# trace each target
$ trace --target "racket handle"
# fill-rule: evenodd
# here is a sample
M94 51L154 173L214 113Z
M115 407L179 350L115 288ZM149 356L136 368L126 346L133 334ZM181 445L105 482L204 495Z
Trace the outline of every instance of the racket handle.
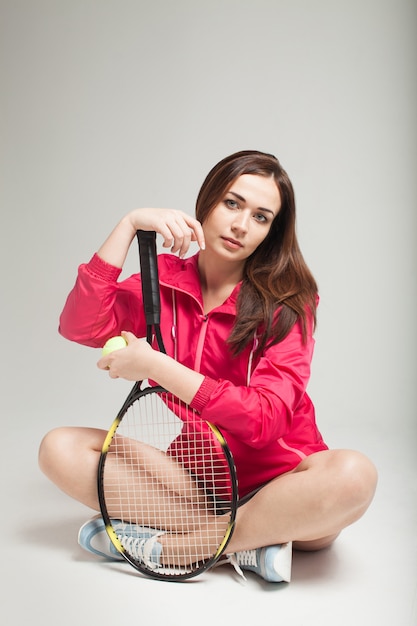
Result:
M142 282L142 292L145 315L147 325L159 325L160 321L160 305L159 282L156 246L156 233L152 231L137 230L137 236L139 247L139 252Z

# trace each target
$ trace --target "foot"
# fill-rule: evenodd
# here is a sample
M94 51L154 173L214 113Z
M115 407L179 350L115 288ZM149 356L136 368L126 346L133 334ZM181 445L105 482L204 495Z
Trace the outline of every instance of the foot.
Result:
M251 571L260 576L268 582L290 582L291 578L292 550L292 542L283 544L270 546L235 553L230 560L235 561L239 568Z
M138 560L144 562L149 567L158 566L161 549L160 544L156 540L160 533L156 530L120 521L120 522L113 521L113 528L120 542L129 554L133 556ZM108 560L124 560L122 555L118 552L108 536L102 516L98 515L85 523L80 529L78 536L78 542L81 547L87 551Z

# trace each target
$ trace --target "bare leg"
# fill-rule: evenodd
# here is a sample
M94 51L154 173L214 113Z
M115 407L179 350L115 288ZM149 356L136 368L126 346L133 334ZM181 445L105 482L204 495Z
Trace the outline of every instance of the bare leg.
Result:
M328 546L346 526L350 525L362 516L371 502L376 488L377 474L374 466L366 457L359 453L347 450L331 450L313 454L302 461L296 469L273 480L263 488L248 502L238 510L235 532L228 547L228 551L234 552L293 541L294 548L302 550L316 550Z
M103 484L107 510L112 518L175 532L190 532L201 527L206 519L210 505L204 492L186 470L172 458L154 447L130 438L116 435L113 440L111 448L106 457L103 474Z
M151 446L122 437L116 437L118 448L117 458L110 451L107 456L104 475L108 514L117 519L122 519L121 510L131 509L128 521L172 532L162 538L163 550L162 561L170 564L189 564L195 560L209 557L217 548L224 535L228 520L214 514L212 503L187 472L173 460ZM39 464L44 473L64 492L94 509L99 510L97 491L97 467L106 431L86 428L59 428L48 433L40 445ZM183 555L185 546L190 560L185 563ZM116 495L113 503L111 494L112 489ZM116 461L119 465L114 473ZM137 487L144 486L143 492ZM136 497L133 503L132 494Z
M52 430L42 440L39 452L39 466L46 476L68 495L95 510L99 512L99 505L97 493L97 468L102 447L107 431L92 428L65 427Z
M238 509L235 532L226 551L233 552L292 541L296 549L312 550L323 548L331 543L341 530L361 517L368 507L373 497L377 480L376 470L370 461L360 453L344 450L333 450L316 453L303 460L296 469L273 480L259 491L251 500ZM66 493L94 509L99 509L96 491L96 477L98 460L106 431L81 428L67 428L52 431L43 440L40 451L40 465L45 474ZM161 538L167 552L176 552L171 536ZM192 533L188 533L187 541L191 540Z

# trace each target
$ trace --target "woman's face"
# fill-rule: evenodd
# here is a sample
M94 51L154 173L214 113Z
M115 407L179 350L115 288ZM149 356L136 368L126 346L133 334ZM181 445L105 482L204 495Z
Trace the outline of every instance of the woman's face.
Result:
M280 194L274 178L257 175L245 174L235 180L203 223L203 228L205 235L206 249L212 251L226 260L245 261L255 250L266 237L281 206Z

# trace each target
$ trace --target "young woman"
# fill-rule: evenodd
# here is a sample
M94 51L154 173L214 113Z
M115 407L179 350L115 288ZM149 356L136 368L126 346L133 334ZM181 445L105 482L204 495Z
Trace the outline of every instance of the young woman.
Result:
M97 365L113 378L121 377L131 381L151 378L193 407L222 430L231 448L237 469L241 501L234 533L227 550L240 567L255 571L269 581L290 580L291 548L314 551L329 546L341 530L362 516L373 498L377 477L373 464L360 453L347 450L328 450L316 425L314 407L306 391L310 373L317 302L317 286L299 250L295 229L295 205L293 189L288 176L274 156L256 151L243 151L225 158L210 171L197 198L196 219L185 213L167 209L136 209L123 218L89 263L80 266L76 283L69 295L60 319L60 333L69 339L93 347L102 347L109 337L123 333L129 346L100 359ZM95 510L99 510L96 491L97 463L106 431L88 428L57 428L45 436L40 448L40 465L45 474L65 492ZM168 354L162 354L140 339L145 333L139 275L117 282L129 248L138 229L156 231L172 253L159 256L162 309L161 327ZM109 556L113 555L100 517L96 517L82 527L78 541L88 550ZM184 259L192 240L199 244L199 253ZM169 549L166 537L158 537L158 555Z

